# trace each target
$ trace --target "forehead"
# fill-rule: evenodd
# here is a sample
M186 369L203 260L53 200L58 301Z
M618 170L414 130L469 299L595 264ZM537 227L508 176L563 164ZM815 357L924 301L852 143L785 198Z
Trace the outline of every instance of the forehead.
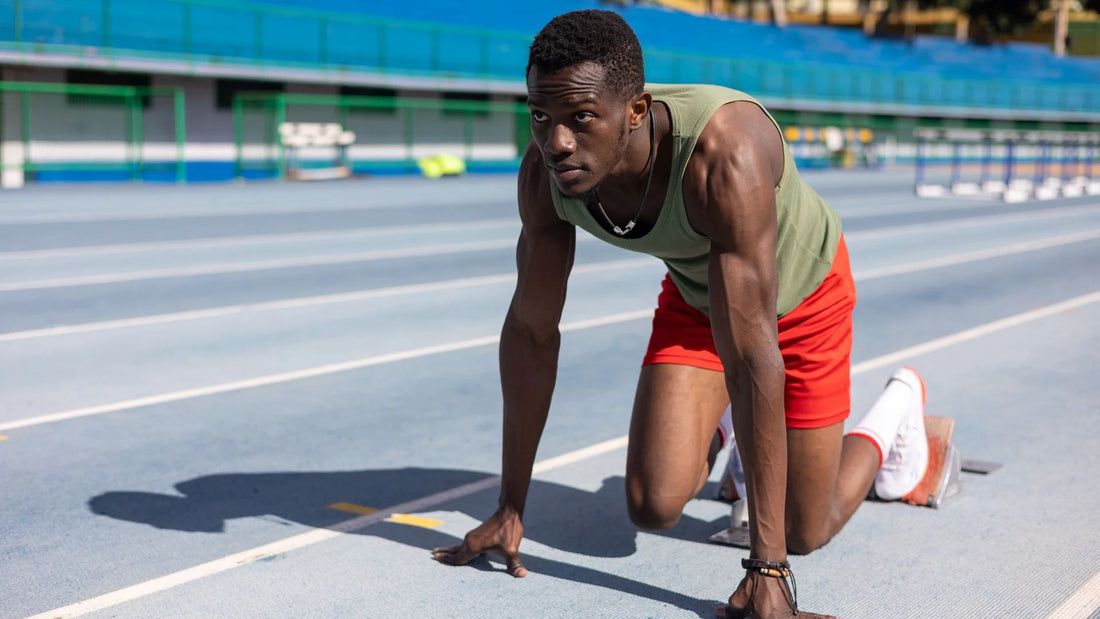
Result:
M535 105L558 104L568 104L575 105L583 103L605 104L615 102L616 95L607 87L603 68L594 63L585 62L548 73L532 67L527 77L528 102Z

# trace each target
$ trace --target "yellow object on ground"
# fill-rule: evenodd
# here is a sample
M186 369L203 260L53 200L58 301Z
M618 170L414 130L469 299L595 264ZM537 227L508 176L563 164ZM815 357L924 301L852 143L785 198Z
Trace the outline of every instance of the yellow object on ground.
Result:
M362 515L367 515L375 513L380 510L376 508L343 502L339 502L327 506L331 509Z
M446 153L441 153L436 155L418 160L418 166L425 177L432 178L438 178L449 175L460 175L465 174L466 170L465 161L461 158L452 154Z
M385 522L389 522L430 529L442 525L444 521L409 514L397 513L385 518ZM328 506L329 508L341 511L362 515L370 515L380 511L376 508L343 502L338 502Z

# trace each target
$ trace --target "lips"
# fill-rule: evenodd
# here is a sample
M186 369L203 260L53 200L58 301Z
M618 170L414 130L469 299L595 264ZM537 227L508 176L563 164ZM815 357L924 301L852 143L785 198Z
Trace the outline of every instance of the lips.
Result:
M566 167L562 168L558 168L550 167L551 171L558 180L563 181L568 181L574 179L582 172L582 168L570 168Z

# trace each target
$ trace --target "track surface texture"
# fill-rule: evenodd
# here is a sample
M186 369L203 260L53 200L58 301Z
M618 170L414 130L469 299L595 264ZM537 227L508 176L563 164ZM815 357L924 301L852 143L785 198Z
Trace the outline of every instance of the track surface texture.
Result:
M513 176L442 179L367 179L325 184L166 186L41 186L0 194L0 384L0 618L42 616L151 617L709 617L735 586L746 551L707 543L707 537L727 524L728 506L712 499L717 475L671 531L639 532L628 521L624 498L625 438L635 383L663 270L659 262L581 238L570 284L557 388L528 504L523 556L531 575L513 580L491 556L459 569L430 561L431 547L453 544L495 508L500 460L500 400L496 340L514 284L514 246L519 228ZM940 510L868 501L828 547L793 560L801 607L844 617L1090 617L1100 608L1100 496L1096 491L1100 448L1100 200L1087 198L1008 205L981 199L912 197L912 171L807 173L807 179L841 213L858 287L853 363L853 425L897 366L917 367L928 385L927 413L956 418L955 442L964 458L1004 463L993 475L964 475L962 495Z

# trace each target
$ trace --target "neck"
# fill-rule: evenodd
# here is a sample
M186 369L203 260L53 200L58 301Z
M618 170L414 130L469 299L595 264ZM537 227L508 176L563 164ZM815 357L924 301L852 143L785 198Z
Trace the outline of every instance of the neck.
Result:
M651 168L655 163L660 136L651 134L651 130L657 132L656 117L653 117L653 124L648 117L642 121L641 127L630 134L623 159L613 172L601 183L603 194L630 194L641 192L650 174ZM650 115L654 114L651 107Z
M599 198L597 187L596 204L597 208L612 231L622 237L629 235L635 228L644 210L649 192L655 167L655 153L656 147L654 118L651 113L647 116L648 124L648 145L646 163L643 169L646 179L641 197L638 201L638 206L630 220L621 226L612 220Z

